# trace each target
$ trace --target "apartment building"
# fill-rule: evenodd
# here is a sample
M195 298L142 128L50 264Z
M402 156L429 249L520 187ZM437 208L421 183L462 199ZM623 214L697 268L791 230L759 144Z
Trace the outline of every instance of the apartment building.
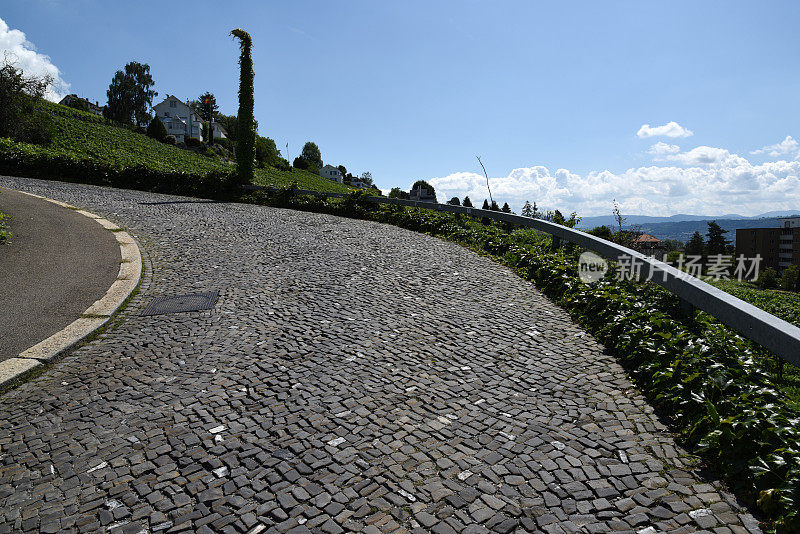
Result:
M760 269L771 267L779 272L791 265L800 265L800 217L779 218L780 226L772 228L752 228L736 230L736 254L754 258L757 254L762 257Z

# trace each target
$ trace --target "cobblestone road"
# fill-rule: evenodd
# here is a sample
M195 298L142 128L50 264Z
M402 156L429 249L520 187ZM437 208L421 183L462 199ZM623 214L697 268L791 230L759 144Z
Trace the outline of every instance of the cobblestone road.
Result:
M327 216L251 206L209 203L143 193L0 177L0 185L31 191L90 209L126 227L141 243L147 266L142 288L116 326L41 376L0 398L0 531L225 532L507 532L527 530L549 532L744 532L757 530L755 523L716 482L702 479L616 363L560 309L506 269L460 247L394 227ZM153 297L217 289L221 296L213 311L144 317L140 312Z

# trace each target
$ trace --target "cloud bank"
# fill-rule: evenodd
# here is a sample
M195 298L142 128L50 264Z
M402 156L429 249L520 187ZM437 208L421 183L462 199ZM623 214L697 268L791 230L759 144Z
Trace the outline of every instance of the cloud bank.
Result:
M493 197L500 203L507 202L518 213L526 199L544 209L558 209L565 213L575 211L582 216L611 214L613 198L618 201L624 213L663 216L679 213L714 215L733 213L751 215L779 209L800 209L800 160L779 160L756 164L741 156L719 147L699 146L683 152L677 145L657 143L648 150L654 161L666 163L632 168L623 172L595 171L580 175L563 168L553 171L543 166L516 168L506 176L490 178ZM485 177L475 172L458 172L427 180L435 187L440 201L456 196L463 198L467 194L478 207L487 196ZM774 145L760 150L780 151Z
M0 61L7 60L12 63L27 75L32 76L52 76L53 82L44 96L49 100L57 102L68 93L70 85L61 78L60 71L51 61L49 56L38 53L35 46L27 40L25 34L19 30L11 30L4 20L0 18Z
M672 138L684 138L692 136L693 132L679 125L677 122L672 121L662 126L651 127L649 124L643 124L637 132L637 136L640 138L648 138L658 136L662 136Z

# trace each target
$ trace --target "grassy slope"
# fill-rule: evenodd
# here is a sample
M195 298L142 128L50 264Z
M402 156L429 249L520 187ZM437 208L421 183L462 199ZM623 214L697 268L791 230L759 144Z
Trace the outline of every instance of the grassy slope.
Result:
M57 132L50 146L23 145L25 150L31 152L91 159L110 165L121 167L141 165L161 171L175 171L196 174L206 174L212 171L231 171L234 167L220 158L207 156L165 144L130 130L106 124L104 120L88 112L84 112L56 104L42 103L53 118ZM296 182L299 188L335 192L351 192L353 188L327 180L317 175L298 169L283 171L273 168L256 169L256 183L263 185L285 186Z

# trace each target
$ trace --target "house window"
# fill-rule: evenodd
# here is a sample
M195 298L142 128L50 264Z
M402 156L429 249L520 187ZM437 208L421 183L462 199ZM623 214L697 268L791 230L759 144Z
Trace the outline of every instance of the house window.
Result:
M176 106L176 102L174 101L170 101L170 107L175 108Z

